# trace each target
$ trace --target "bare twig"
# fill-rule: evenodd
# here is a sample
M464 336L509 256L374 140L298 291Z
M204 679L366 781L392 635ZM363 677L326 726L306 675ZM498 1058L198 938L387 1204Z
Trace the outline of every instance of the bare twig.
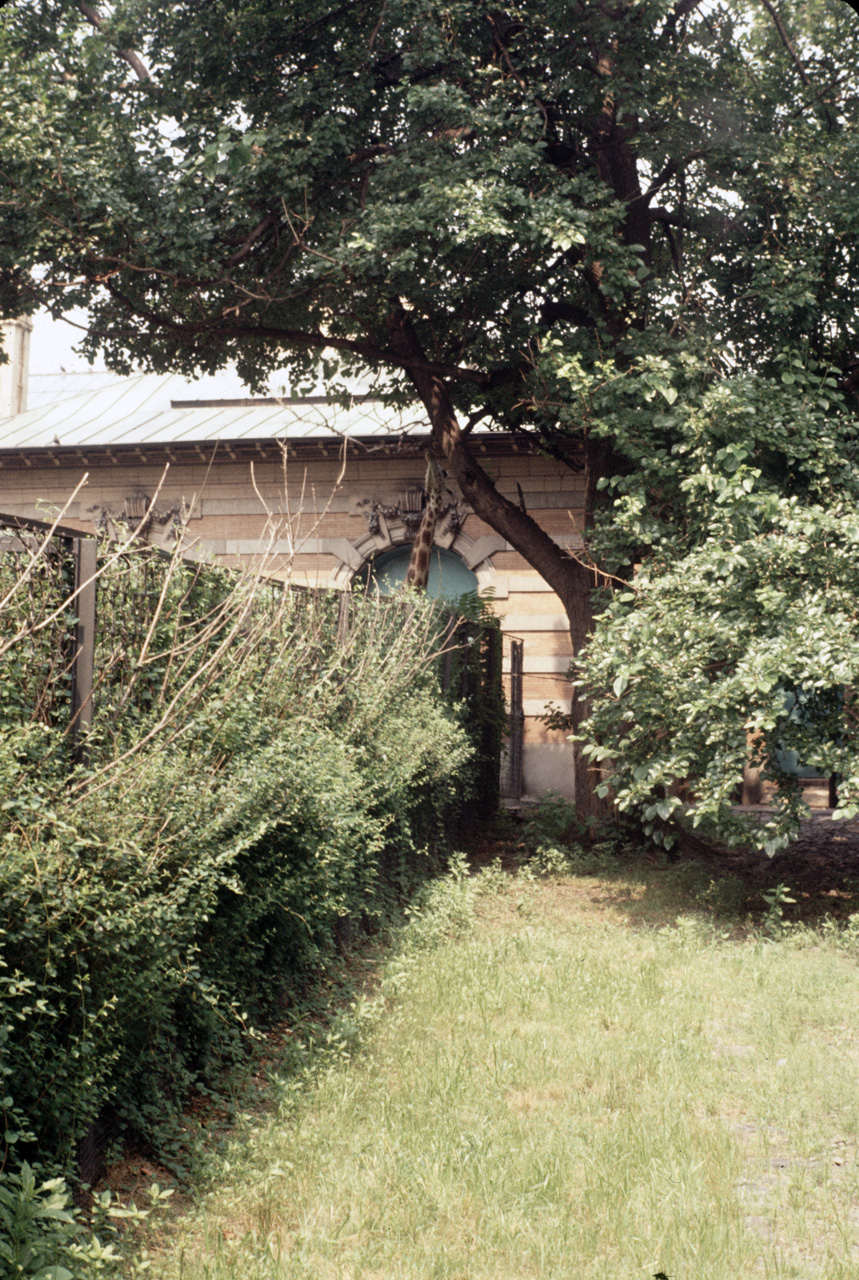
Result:
M0 602L0 615L4 609L22 585L28 581L35 566L43 556L45 551L72 503L81 489L88 481L88 471L83 476L69 497L41 542L32 553L28 566L24 572L16 581L5 597Z
M593 573L596 581L601 578L607 582L611 581L616 582L626 589L637 593L639 589L634 583L601 569L589 554L587 547L583 546L583 555L578 555L571 549L567 550L567 555L586 570ZM570 512L570 518L574 523L574 518Z
M668 162L640 198L646 203L675 176L683 172L690 163L707 155L706 149L701 148L690 152L678 159L673 159Z

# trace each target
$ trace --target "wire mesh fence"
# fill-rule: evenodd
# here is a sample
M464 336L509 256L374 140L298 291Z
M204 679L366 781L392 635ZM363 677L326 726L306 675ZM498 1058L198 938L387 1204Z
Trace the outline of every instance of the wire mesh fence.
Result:
M31 720L55 726L69 723L72 714L75 614L71 598L74 591L74 550L70 539L51 539L43 543L38 536L24 531L0 528L0 723L26 722Z

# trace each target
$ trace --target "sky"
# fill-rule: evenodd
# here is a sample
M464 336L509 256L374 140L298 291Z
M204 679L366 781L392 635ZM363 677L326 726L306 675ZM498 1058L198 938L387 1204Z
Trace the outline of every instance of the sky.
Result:
M35 374L88 371L91 367L104 370L105 365L99 358L93 366L82 356L75 353L72 348L83 338L82 332L65 321L54 321L48 312L40 312L33 316L33 328L30 351L30 373ZM80 324L85 320L85 313L81 311L70 313L71 318Z
M106 365L99 356L91 366L84 356L76 353L73 348L81 342L84 336L82 330L74 326L85 324L87 314L83 309L68 312L68 320L54 320L46 310L32 315L33 327L31 337L29 370L31 377L67 373L85 373L91 370L106 371ZM250 394L233 369L228 368L217 374L190 380L189 387L197 388L201 394L223 397L246 396ZM269 384L269 394L289 394L283 375L273 371ZM356 376L346 382L356 394L371 390L371 382ZM317 394L325 390L321 382L316 389Z

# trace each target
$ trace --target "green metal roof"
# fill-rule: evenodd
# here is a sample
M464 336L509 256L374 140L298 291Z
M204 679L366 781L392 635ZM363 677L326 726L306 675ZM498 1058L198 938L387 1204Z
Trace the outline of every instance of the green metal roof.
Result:
M235 442L278 439L289 441L344 437L387 436L429 431L429 424L421 407L401 410L387 408L373 396L359 395L346 407L333 404L323 396L214 399L196 398L198 387L179 376L142 374L104 383L95 389L45 402L16 416L0 419L0 450L77 449L110 446L211 443L219 440Z

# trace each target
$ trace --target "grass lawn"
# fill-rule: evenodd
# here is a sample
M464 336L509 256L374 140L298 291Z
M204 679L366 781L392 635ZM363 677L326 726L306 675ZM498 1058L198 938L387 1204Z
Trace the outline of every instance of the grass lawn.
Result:
M493 871L441 883L401 941L372 997L350 1009L316 1058L312 1087L274 1079L280 1110L234 1146L213 1191L177 1225L148 1241L151 1275L182 1280L407 1280L541 1277L604 1280L662 1275L672 1280L725 1280L749 1277L859 1277L859 1001L857 995L858 928L780 927L777 902L765 927L743 920L741 885L647 860L534 881Z

